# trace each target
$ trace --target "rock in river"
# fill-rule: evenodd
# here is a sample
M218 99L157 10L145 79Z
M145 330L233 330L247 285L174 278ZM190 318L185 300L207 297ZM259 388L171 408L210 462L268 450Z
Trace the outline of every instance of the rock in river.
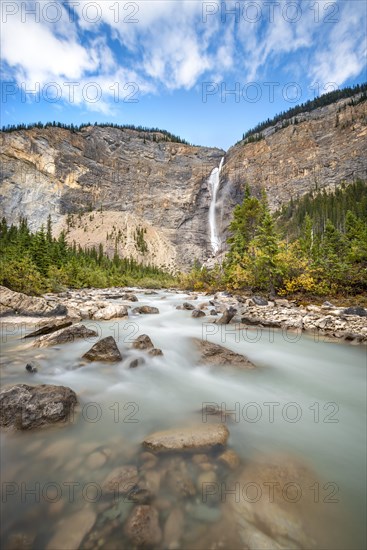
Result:
M155 307L151 306L141 306L133 309L132 312L134 314L157 314L159 313L159 309Z
M152 341L148 335L143 334L143 335L138 336L133 343L133 349L146 350L154 348L153 342Z
M228 324L235 315L237 312L237 310L235 308L231 307L225 310L221 318L220 318L215 322L218 324Z
M57 320L44 324L37 329L25 335L24 338L25 339L43 335L47 335L57 331L68 327L72 325L72 321L66 318L65 319Z
M18 384L9 387L5 387L0 393L0 425L4 427L23 430L41 427L60 422L67 422L77 402L77 397L74 391L67 387L52 385L47 385L31 386L23 384Z
M83 325L77 324L57 331L47 335L41 336L34 341L34 346L39 347L44 347L56 345L73 342L77 339L84 339L98 336L98 333L94 330L89 329Z
M126 306L118 304L109 304L99 309L93 313L92 318L95 320L109 320L113 318L119 318L124 317L128 315L128 311Z
M102 339L92 346L90 350L84 354L82 358L91 361L95 361L116 362L122 360L122 356L117 346L115 339L111 336Z
M255 368L255 366L245 355L238 354L226 348L216 344L214 344L205 340L194 339L196 346L200 352L201 358L201 362L205 364L219 366L230 366L243 369L248 369Z
M154 433L147 437L143 442L143 446L147 449L154 452L204 452L216 448L225 447L229 435L229 431L225 425L221 424L216 425L212 424L206 425L198 425L186 428L176 428Z
M206 314L202 310L196 309L192 311L192 316L193 318L197 318L204 317Z

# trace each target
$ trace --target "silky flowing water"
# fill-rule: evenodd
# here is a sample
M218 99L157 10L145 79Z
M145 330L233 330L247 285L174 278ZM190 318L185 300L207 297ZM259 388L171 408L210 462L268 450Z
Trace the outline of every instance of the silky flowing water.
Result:
M175 310L188 296L182 293L162 291L151 297L137 291L140 305L153 305L159 307L160 315L144 315L102 322L84 321L85 325L98 330L100 336L114 335L123 354L129 356L122 363L111 365L95 363L78 368L80 358L96 340L78 341L53 348L33 348L30 340L19 339L28 329L17 329L3 322L1 384L52 384L68 386L77 393L79 401L74 422L62 427L18 433L1 433L2 505L2 541L5 545L16 534L30 536L30 548L43 549L63 520L87 505L97 512L96 529L111 521L115 521L112 532L85 547L132 548L121 527L134 504L123 498L113 509L98 495L98 488L108 473L118 465L138 463L142 440L153 431L204 422L202 408L207 402L234 413L221 418L230 431L228 445L238 453L244 465L252 461L281 454L302 461L315 473L318 493L314 506L325 516L324 548L361 549L365 547L364 522L366 509L366 347L327 343L308 336L265 329L242 331L231 325L222 327L191 317L191 311ZM191 500L198 513L188 513L190 502L168 494L158 496L182 508L185 515L185 526L181 547L207 550L201 544L204 529L208 534L220 517L224 506L220 501L210 509L204 505L199 491ZM238 371L228 368L198 366L199 358L192 343L192 337L204 338L247 356L258 367L252 370ZM130 361L142 353L128 348L139 334L148 334L156 347L163 350L163 357L146 358L146 364L132 370L128 368ZM41 367L36 375L28 375L24 364L35 359ZM162 523L168 512L162 508L160 519ZM108 460L98 462L101 450ZM211 298L202 296L193 305ZM218 482L223 481L219 469ZM213 549L216 536L213 531Z

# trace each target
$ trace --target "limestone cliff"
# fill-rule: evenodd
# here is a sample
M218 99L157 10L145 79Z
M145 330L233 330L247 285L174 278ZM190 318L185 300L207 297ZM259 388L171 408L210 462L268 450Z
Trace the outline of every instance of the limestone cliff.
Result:
M332 189L343 181L350 182L358 178L367 180L367 101L354 105L348 105L351 99L343 99L335 103L295 116L283 129L284 121L263 131L263 139L250 143L240 142L228 150L221 174L219 200L225 205L221 218L221 232L223 241L228 227L228 209L241 200L246 181L256 193L262 188L266 189L271 210L275 210L293 198L300 196L313 189Z
M225 151L203 147L196 147L164 140L165 136L158 133L143 133L135 130L92 126L75 132L57 127L2 133L2 156L1 213L10 221L16 221L20 215L27 217L31 228L36 229L46 221L49 212L59 231L67 226L68 213L74 215L68 229L68 240L87 245L102 242L112 254L118 237L118 252L142 261L172 267L189 265L197 258L204 260L207 256L209 233L207 220L210 198L207 180L213 168L219 165ZM146 250L134 238L138 230L143 232ZM92 211L101 211L105 214L91 216ZM83 221L73 220L83 214Z
M68 240L87 246L102 244L110 255L116 250L124 256L131 256L141 261L171 268L188 268L196 258L202 261L212 256L208 218L211 194L208 184L209 175L225 154L218 191L216 214L223 249L233 207L242 200L244 186L247 181L257 193L262 187L267 190L271 209L275 210L290 199L317 187L330 189L344 181L352 181L357 178L367 179L367 126L366 101L351 106L346 99L307 113L299 114L285 124L281 123L263 130L263 139L252 143L240 142L225 152L219 149L196 147L169 141L159 132L139 132L135 130L90 126L74 132L56 127L1 133L2 165L0 196L0 213L11 222L17 221L20 215L27 216L31 229L37 229L51 215L57 230L68 229Z

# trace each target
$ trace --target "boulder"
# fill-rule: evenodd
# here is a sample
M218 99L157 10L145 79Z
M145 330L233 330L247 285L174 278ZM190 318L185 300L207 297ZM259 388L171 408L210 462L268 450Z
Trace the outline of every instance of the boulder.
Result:
M206 340L194 339L194 342L201 355L201 362L204 364L219 366L230 366L244 369L255 368L255 366L246 356L239 354L219 345L209 342Z
M124 526L124 533L131 541L133 545L140 547L153 547L159 544L162 538L162 532L159 523L159 518L158 511L153 507L149 505L139 505L134 507Z
M212 424L206 425L196 425L191 427L171 429L154 433L147 437L143 442L143 447L153 452L205 452L217 448L225 447L229 436L229 432L226 426L222 424L216 425Z
M26 316L34 316L65 315L67 311L65 306L58 304L49 304L46 299L39 297L29 296L23 293L13 291L3 286L0 286L0 307L1 315L14 314L14 313Z
M252 296L250 300L252 300L253 304L259 306L267 306L268 304L268 300L260 296Z
M68 422L77 402L77 397L74 391L67 387L52 385L47 385L31 386L23 384L18 384L9 387L5 387L0 393L0 425L4 427L9 428L24 430L42 427L52 424L63 422Z
M187 310L194 310L195 308L196 307L188 302L184 302L182 305L182 309Z
M192 315L190 315L194 318L198 318L206 316L205 312L201 310L197 309L196 308L193 312L192 310Z
M155 307L149 306L139 306L141 307L134 308L132 311L133 314L157 314L159 313L159 309Z
M367 316L367 310L364 308L360 306L353 306L355 307L350 307L343 310L343 313L347 315L353 315L363 317Z
M223 314L219 319L215 321L218 324L228 324L237 312L237 310L231 306L225 310Z
M109 320L113 318L119 318L124 317L128 315L128 311L126 306L118 304L110 304L106 306L99 309L92 314L92 319L97 320Z
M115 339L111 336L102 339L92 346L92 348L82 356L82 358L91 361L117 362L122 360L122 356L117 346Z
M72 321L67 319L60 319L62 320L57 320L46 323L36 330L29 333L24 336L24 339L50 334L56 331L61 329L66 328L72 325Z
M77 339L86 339L98 336L98 333L94 330L88 328L81 324L77 324L66 328L58 330L50 334L38 337L32 344L36 347L44 347L57 345L61 344L74 342Z
M148 335L143 334L143 335L138 336L133 343L132 347L135 349L143 350L147 350L153 348L154 348L154 346L152 341Z

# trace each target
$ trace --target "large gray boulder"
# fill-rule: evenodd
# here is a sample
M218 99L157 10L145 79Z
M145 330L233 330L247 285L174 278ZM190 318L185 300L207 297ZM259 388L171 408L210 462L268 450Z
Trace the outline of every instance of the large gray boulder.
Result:
M5 387L0 393L0 426L13 429L24 430L43 427L57 423L68 422L75 406L77 402L77 397L74 391L67 387L52 385L47 385L31 386L24 384L19 384L8 387Z
M85 339L92 338L98 336L98 333L94 330L88 328L81 324L77 324L72 326L62 329L56 331L50 334L38 337L34 342L34 346L39 347L45 347L67 343L73 342L77 339Z
M61 315L65 315L67 311L65 306L58 304L49 304L44 298L40 297L29 296L23 293L13 291L3 286L0 286L0 316L16 314L27 316L38 316Z
M194 339L194 343L200 354L200 360L202 364L224 367L234 367L242 369L251 369L256 367L246 356L234 352L222 346L204 340Z
M117 362L122 360L122 356L117 346L115 339L111 336L102 339L92 346L90 350L84 354L82 358L91 361Z

